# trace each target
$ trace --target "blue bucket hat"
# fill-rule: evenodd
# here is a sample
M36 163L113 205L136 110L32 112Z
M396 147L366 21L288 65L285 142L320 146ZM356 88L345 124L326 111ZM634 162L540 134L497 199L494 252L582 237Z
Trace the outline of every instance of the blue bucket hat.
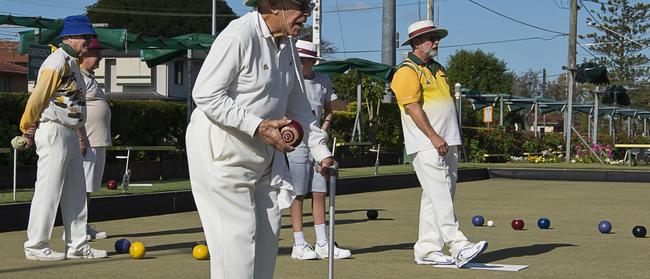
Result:
M59 38L66 36L85 35L91 35L96 37L97 35L93 29L87 16L79 15L75 15L73 16L69 16L64 19L64 24L63 29L59 36Z

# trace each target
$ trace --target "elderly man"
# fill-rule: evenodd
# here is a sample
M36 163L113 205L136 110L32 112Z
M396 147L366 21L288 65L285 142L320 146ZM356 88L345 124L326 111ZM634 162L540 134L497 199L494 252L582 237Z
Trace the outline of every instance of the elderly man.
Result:
M406 151L411 156L413 165L423 190L421 197L419 235L414 250L415 261L419 264L439 264L446 265L455 264L460 268L482 253L487 247L487 242L470 243L460 230L454 213L453 202L457 177L458 147L462 142L455 107L446 73L441 65L432 59L437 55L439 41L448 35L448 30L435 27L432 21L425 20L413 23L408 29L409 37L402 45L411 45L412 51L400 65L393 78L391 88L395 95L400 108ZM452 257L443 254L442 249L447 243Z
M278 128L296 120L303 126L311 154L319 164L319 172L325 173L334 161L325 143L326 133L318 128L303 88L298 56L292 36L298 35L314 6L307 0L249 0L244 2L255 9L230 23L217 37L200 71L192 94L197 105L187 129L186 138L188 162L193 193L211 255L211 278L272 278L278 249L281 209L289 207L294 197L285 153L295 150L282 140Z
M103 258L107 256L106 251L91 248L86 240L87 209L84 173L82 162L82 151L89 145L84 126L86 112L85 99L85 85L78 64L79 55L86 49L91 39L96 36L86 16L69 16L64 19L64 26L60 36L62 42L57 50L45 60L39 70L37 81L33 92L30 96L20 123L20 129L28 140L27 147L31 146L33 138L38 156L37 176L27 232L28 239L24 244L25 257L29 260L62 260L66 258ZM67 254L55 252L50 248L49 244L59 202L61 202L61 211L63 221Z

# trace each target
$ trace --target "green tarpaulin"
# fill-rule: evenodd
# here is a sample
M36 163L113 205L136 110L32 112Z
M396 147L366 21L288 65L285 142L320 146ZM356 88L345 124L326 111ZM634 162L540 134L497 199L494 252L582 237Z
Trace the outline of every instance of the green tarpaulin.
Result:
M356 69L365 75L377 80L384 82L389 82L394 70L391 66L362 59L356 58L348 58L350 59L331 61L315 65L313 70L315 71L329 75L346 73L345 72L352 69Z
M98 38L102 47L115 50L141 50L141 58L150 67L163 63L182 55L184 50L190 49L195 50L209 50L214 39L214 37L208 34L192 33L169 38L142 35L128 32L124 29L100 28L95 27L94 29L98 35ZM35 30L31 30L19 32L20 40L19 53L23 54L27 53L29 44L57 44L61 41L57 38L61 31L63 24L63 19L50 19L38 17L19 17L8 15L0 15L0 24L4 24L28 27L39 29L40 33L37 37Z

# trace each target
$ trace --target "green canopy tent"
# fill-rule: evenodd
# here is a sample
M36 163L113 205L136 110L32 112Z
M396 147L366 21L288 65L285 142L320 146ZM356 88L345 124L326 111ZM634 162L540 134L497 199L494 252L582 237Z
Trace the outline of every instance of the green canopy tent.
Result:
M314 66L314 71L328 75L341 74L353 69L355 69L360 73L382 82L389 82L395 69L391 67L391 66L366 60L357 58L350 58L348 59L325 62ZM357 108L354 127L352 135L352 139L354 139L355 135L358 135L358 141L361 141L361 131L360 118L362 98L362 75L358 75L357 82Z

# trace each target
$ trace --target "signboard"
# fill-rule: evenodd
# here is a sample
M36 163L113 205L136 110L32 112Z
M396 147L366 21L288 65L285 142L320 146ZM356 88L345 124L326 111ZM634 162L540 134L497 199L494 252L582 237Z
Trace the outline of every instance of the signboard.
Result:
M28 75L27 77L29 81L33 81L37 79L39 69L45 60L52 52L52 48L48 45L30 44L28 54Z
M492 123L493 121L493 108L492 106L488 106L484 108L483 109L483 122L486 123Z

